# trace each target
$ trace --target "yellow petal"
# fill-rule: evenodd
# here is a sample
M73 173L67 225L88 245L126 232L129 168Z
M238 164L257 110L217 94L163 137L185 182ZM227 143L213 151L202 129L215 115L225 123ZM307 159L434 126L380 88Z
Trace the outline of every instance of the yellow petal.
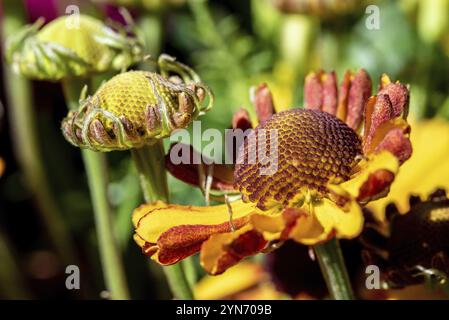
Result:
M213 275L220 274L246 257L260 252L265 246L267 242L259 232L255 231L251 225L244 225L241 229L231 232L212 235L208 240L204 242L201 249L200 260L201 265L208 273Z
M202 225L206 226L217 225L229 222L229 215L227 205L207 206L194 206L168 205L160 201L150 204L145 204L136 209L133 214L133 222L136 228L136 232L141 238L150 243L156 243L160 235L173 227L177 226ZM231 203L234 221L247 216L256 211L253 205L245 203L241 201Z
M307 214L309 215L304 215L298 218L296 224L292 230L290 234L290 238L300 243L307 245L312 245L325 240L329 235L331 233L332 229L330 224L324 225L318 220L315 214Z
M399 163L396 157L389 152L385 151L380 152L380 153L373 155L371 159L364 163L360 164L361 168L351 179L342 183L338 185L329 185L330 189L338 194L341 194L341 189L348 193L355 199L359 196L360 190L361 188L371 175L380 170L385 170L395 174L399 171Z
M196 299L202 300L205 299L209 300L226 298L233 295L250 288L256 285L264 279L264 272L260 265L249 262L242 262L229 269L227 272L217 276L206 276L197 283L194 290Z
M337 238L346 238L350 239L359 235L363 227L363 215L361 207L357 203L356 201L349 201L347 205L347 212L328 199L323 199L319 205L314 206L314 212L317 218L324 230L328 235L333 231L335 231Z

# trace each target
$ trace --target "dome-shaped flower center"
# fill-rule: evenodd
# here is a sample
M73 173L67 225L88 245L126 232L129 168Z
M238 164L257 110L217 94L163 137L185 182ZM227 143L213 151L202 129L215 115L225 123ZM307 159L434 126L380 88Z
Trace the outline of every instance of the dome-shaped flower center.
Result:
M281 204L285 205L305 188L323 194L327 192L326 186L329 181L340 182L349 179L351 170L356 163L356 156L362 154L360 140L357 134L344 123L332 115L325 112L314 110L294 109L276 114L272 118L261 124L248 136L246 142L240 147L236 168L234 174L235 187L239 189L243 196L244 200L256 203L259 208L266 209L274 204ZM259 141L265 137L266 147L264 153L270 158L277 155L277 169L269 175L261 174L261 169L267 164L257 156L255 161L250 161L254 155L249 154L264 144ZM272 137L272 130L277 133L277 143ZM272 155L274 146L277 150Z

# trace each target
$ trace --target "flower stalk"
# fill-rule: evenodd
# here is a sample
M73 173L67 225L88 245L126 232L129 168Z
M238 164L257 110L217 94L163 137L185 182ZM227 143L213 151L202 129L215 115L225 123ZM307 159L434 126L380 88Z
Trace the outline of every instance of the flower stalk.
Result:
M169 195L167 183L167 177L165 167L164 149L162 139L152 145L147 145L141 148L135 148L131 149L131 153L140 177L141 185L145 201L149 203L159 200L169 203ZM170 287L173 293L177 299L189 300L194 299L193 292L191 286L191 281L189 281L189 276L186 272L186 267L181 262L174 265L164 267L163 269Z
M341 250L339 242L336 238L334 238L326 242L314 246L314 249L317 256L320 267L332 299L337 300L351 300L355 299Z
M35 198L50 241L65 264L72 264L76 262L73 246L66 226L63 220L59 206L48 183L46 168L40 150L35 113L33 109L30 82L22 76L15 73L9 65L4 64L4 77L9 108L8 112L12 130L16 155L24 174L27 184ZM22 1L5 1L3 7L4 12L3 21L3 44L7 37L16 32L26 23L25 14Z
M103 271L107 288L112 299L124 300L130 298L130 296L126 281L125 273L120 252L117 245L117 240L114 234L113 222L110 205L107 196L107 188L108 180L106 159L104 154L83 149L81 150L89 186L94 212L96 228ZM71 79L62 82L68 108L71 110L76 110L79 104L78 99L83 86L82 81L78 81Z

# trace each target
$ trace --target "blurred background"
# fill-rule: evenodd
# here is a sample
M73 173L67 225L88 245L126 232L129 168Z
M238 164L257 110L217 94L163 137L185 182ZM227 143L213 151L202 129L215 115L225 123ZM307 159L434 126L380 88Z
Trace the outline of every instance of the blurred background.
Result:
M433 158L433 151L439 154L441 172L437 172L435 179L427 182L428 188L423 193L448 185L449 138L446 122L449 118L449 0L352 1L348 0L228 0L224 1L178 0L78 0L22 0L28 24L43 16L46 22L66 13L67 5L78 5L81 12L108 21L123 22L117 8L122 5L128 9L143 32L149 53L156 56L164 52L193 67L214 92L216 97L215 107L202 119L202 129L212 128L225 129L230 127L233 113L243 106L251 112L249 88L265 81L272 90L277 111L303 104L303 79L309 71L323 69L328 71L335 70L340 81L345 70L364 68L370 73L376 87L382 73L388 73L392 79L411 85L410 116L413 122L426 123L429 128L445 128L431 131L426 141L438 140L443 151L430 148L425 149L426 157ZM60 131L60 122L67 112L60 84L42 81L20 83L31 88L32 105L27 114L18 114L9 106L8 90L14 90L15 85L3 58L0 67L3 73L0 97L2 104L0 108L0 297L6 299L21 298L58 299L96 299L107 298L101 271L93 217L86 180L79 150L66 142ZM306 247L288 243L276 253L248 260L216 278L206 277L197 285L197 296L201 298L324 298L326 291L317 263L311 260ZM107 154L110 173L109 195L114 208L116 233L123 256L132 299L163 299L171 296L160 268L143 256L132 238L131 212L142 202L138 179L127 153L114 152ZM366 298L447 298L443 291L423 286L390 292L360 293ZM205 204L200 191L170 177L169 181L172 202L182 204ZM60 216L71 253L64 258L48 235L48 210ZM357 280L363 269L358 241L342 243L350 273ZM67 260L81 269L81 290L67 290L65 286ZM42 159L49 189L47 193L36 182L40 175L34 165L35 156ZM25 146L17 143L22 131L29 129L34 138ZM438 169L430 163L417 167L424 176ZM48 192L55 198L53 204L48 201ZM402 190L406 198L410 187ZM428 125L429 121L436 121L438 125Z

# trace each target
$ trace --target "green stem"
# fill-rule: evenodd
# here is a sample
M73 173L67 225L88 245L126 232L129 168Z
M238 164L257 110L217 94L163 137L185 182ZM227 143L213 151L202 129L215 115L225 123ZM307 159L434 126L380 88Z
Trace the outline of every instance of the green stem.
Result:
M31 296L24 282L23 277L20 272L20 267L17 262L17 260L13 251L11 248L11 244L1 231L0 232L0 295L2 295L8 299L30 299Z
M28 80L12 71L8 65L4 65L4 75L8 107L8 113L12 131L11 135L17 159L24 174L28 187L35 199L49 239L63 261L66 265L76 263L76 257L70 234L63 219L63 215L48 183L48 176L41 153L38 138L36 115L32 105L31 86ZM10 35L16 32L26 23L25 15L22 1L12 0L5 0L3 4L4 15L3 20L3 42Z
M118 299L122 300L131 298L128 289L121 255L118 249L117 240L114 234L113 222L110 205L107 196L107 191L108 179L106 158L104 154L87 150L81 150L89 186L91 198L93 205L97 235L98 238L102 267L106 285L112 299ZM71 79L62 82L67 103L70 110L78 109L79 97L83 85L81 81Z
M148 203L158 200L169 202L169 195L165 167L163 143L160 141L153 145L148 145L138 149L131 149L131 153L140 177L143 192L145 200ZM176 298L187 300L194 299L193 293L184 266L184 261L174 265L163 267L164 271L171 289Z
M318 259L321 270L332 298L336 300L353 300L354 298L349 278L339 243L337 239L333 237L333 239L321 244L315 246L314 249Z

